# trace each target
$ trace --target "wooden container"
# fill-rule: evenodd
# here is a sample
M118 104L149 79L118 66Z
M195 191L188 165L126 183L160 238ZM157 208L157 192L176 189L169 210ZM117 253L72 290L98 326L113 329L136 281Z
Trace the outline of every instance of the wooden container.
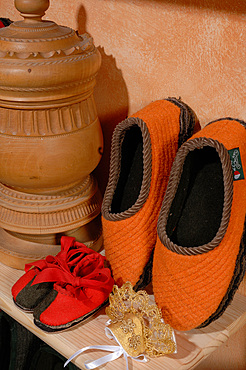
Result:
M101 57L88 34L79 35L72 29L41 19L49 6L49 0L15 0L15 6L24 19L0 30L0 228L0 261L12 267L23 269L26 262L42 258L48 254L56 254L60 248L59 242L61 235L70 235L97 250L101 247L101 237L100 216L101 196L96 182L91 173L100 161L103 149L103 140L101 128L97 115L93 94L95 78L101 63Z

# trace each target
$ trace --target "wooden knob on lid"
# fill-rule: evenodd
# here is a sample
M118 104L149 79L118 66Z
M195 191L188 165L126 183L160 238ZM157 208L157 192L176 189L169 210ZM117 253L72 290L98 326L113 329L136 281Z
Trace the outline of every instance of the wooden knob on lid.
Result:
M25 21L33 21L31 20L37 21L41 21L41 19L45 13L45 12L49 7L49 0L15 0L15 6L16 8L21 14L24 18Z

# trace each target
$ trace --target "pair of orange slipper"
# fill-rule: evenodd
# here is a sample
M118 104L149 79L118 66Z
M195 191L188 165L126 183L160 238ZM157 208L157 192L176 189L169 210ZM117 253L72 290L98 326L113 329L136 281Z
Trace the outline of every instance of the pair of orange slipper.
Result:
M179 99L171 98L154 102L119 124L115 129L112 140L110 170L109 178L102 205L102 218L104 242L106 257L110 264L115 281L120 286L127 281L131 282L136 290L144 288L152 280L155 300L162 312L164 320L177 330L187 330L207 325L218 318L230 303L245 273L246 259L245 254L246 172L246 124L242 121L230 118L221 119L210 123L201 131L195 113Z

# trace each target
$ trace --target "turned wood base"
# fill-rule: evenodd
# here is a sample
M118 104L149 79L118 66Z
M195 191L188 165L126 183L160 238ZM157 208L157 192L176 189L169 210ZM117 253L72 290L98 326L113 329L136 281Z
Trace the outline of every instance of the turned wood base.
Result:
M68 190L54 195L43 195L29 194L17 191L0 184L0 261L9 266L18 269L24 269L25 264L45 257L50 254L55 255L60 251L60 239L62 235L72 236L94 250L99 251L102 245L102 234L100 213L101 203L101 197L96 181L92 176L88 176L84 181Z

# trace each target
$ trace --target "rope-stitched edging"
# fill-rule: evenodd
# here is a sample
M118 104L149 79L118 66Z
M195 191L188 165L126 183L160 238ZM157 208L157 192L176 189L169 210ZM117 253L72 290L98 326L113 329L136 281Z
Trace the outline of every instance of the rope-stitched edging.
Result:
M157 227L157 231L160 239L165 246L167 248L173 252L184 255L194 255L206 253L214 249L221 241L227 229L230 217L233 194L233 177L230 158L227 149L221 143L216 140L204 137L196 138L187 142L180 148L173 165L167 189L162 206ZM189 152L198 148L202 148L205 146L209 146L215 148L220 158L222 166L224 183L224 203L221 223L217 233L211 242L197 247L183 247L177 245L170 240L166 233L166 226L168 217L172 202L175 196L180 180L185 159Z
M245 219L244 226L244 230L240 244L240 248L235 265L233 276L230 282L229 286L225 295L221 301L216 311L206 320L200 325L196 328L201 328L207 326L212 322L218 319L224 312L232 300L239 286L242 281L246 271L246 217Z
M134 215L137 211L141 209L148 196L151 182L152 164L152 160L151 141L149 131L144 121L136 117L130 117L117 125L114 131L112 139L111 147L110 170L108 184L105 193L102 206L102 214L105 219L112 221L116 221L125 219ZM119 178L121 169L121 154L122 144L127 130L136 125L141 129L143 140L143 180L138 198L135 204L128 209L120 213L111 213L111 206L113 198Z
M180 128L178 146L179 148L185 142L192 136L194 130L195 124L198 120L196 116L194 111L185 103L179 98L180 99L178 99L174 97L170 97L166 100L171 102L180 108L180 112L179 121Z

